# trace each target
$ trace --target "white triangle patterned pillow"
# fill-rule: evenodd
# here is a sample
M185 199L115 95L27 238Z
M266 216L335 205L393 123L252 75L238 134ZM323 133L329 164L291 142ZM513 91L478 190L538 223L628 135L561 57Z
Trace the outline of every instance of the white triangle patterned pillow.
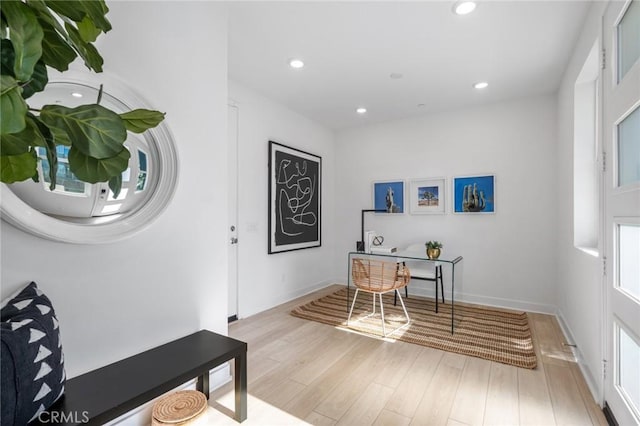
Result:
M1 394L1 425L24 425L37 419L39 415L61 397L64 391L65 377L59 326L52 304L33 281L0 309L1 330L0 334L1 346L0 360Z

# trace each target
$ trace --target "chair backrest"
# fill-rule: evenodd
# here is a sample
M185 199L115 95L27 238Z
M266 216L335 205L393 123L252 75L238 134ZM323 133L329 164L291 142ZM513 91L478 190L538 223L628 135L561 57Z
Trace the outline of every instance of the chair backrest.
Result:
M406 250L408 252L418 252L425 253L426 249L426 248L424 243L415 243L417 244L412 244L407 247Z
M428 279L435 279L435 267L437 263L420 261L414 261L408 260L404 262L411 270L413 274L413 277ZM419 253L424 256L426 253L426 248L424 243L416 243L408 246L404 251L414 253Z
M374 259L354 258L352 264L352 281L354 285L363 290L371 292L385 292L406 286L410 279L410 271L404 264L395 262Z

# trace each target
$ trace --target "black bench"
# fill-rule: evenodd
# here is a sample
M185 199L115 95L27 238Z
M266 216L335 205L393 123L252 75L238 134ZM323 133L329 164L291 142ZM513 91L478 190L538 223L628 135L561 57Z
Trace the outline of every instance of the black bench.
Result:
M247 384L246 363L247 343L206 330L202 330L193 334L84 374L67 380L64 395L51 409L39 416L39 420L51 424L75 425L80 424L101 425L197 377L197 390L203 392L209 399L209 374L210 370L232 359L235 359L235 421L242 422L247 418Z

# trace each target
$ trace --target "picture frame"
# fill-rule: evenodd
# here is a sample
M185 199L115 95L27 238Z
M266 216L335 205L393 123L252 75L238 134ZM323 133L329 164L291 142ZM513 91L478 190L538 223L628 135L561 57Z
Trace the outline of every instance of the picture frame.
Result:
M495 174L475 174L477 175L458 176L454 177L452 186L453 190L453 212L456 214L495 214Z
M409 182L409 210L412 215L419 214L445 214L446 210L446 178L442 177L432 178L414 179Z
M402 180L388 180L386 181L377 181L373 182L373 208L377 210L386 210L386 214L404 214L405 210L404 199L405 201L405 182Z
M269 212L268 219L269 237L268 254L272 254L321 246L321 202L322 160L320 156L269 140Z

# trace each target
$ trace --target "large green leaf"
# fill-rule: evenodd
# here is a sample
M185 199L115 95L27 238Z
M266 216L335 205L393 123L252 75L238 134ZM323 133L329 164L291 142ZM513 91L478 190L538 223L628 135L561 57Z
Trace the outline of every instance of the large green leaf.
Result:
M43 29L42 54L42 58L46 64L62 72L68 70L70 64L78 55L75 51L56 30L51 24L43 19L38 19ZM65 31L64 35L68 37Z
M88 42L95 42L98 36L102 33L101 29L96 28L93 21L89 16L85 16L85 17L82 21L77 23L77 27L80 35L83 41Z
M46 152L47 159L50 165L49 170L50 190L54 190L56 186L58 158L54 138L51 131L45 124L41 122L39 118L28 112L27 123L34 123L37 132L42 139Z
M65 28L67 31L71 42L76 50L83 59L87 67L97 72L102 72L103 59L95 47L90 43L85 42L76 28L65 22Z
M37 158L34 151L30 151L19 155L0 155L0 180L3 182L8 184L29 179L33 177L37 172Z
M69 150L69 162L71 170L80 180L90 183L105 182L127 169L130 153L126 147L115 157L103 159L97 159L86 155L73 147Z
M155 110L138 109L127 112L119 115L124 121L127 130L137 133L142 133L147 130L156 126L165 119L165 114Z
M25 118L27 110L27 106L21 95L21 90L17 82L13 77L4 74L0 76L0 134L4 135L21 132L26 126Z
M5 155L19 155L29 151L29 146L45 146L45 142L35 123L32 119L28 118L26 120L26 126L24 130L18 133L3 135L0 139L0 154Z
M86 14L85 8L81 5L83 2L75 0L45 0L45 4L52 10L63 17L67 17L76 22L80 22Z
M14 60L14 74L17 80L26 82L30 79L35 66L42 54L42 47L43 31L34 14L30 7L20 1L5 1L2 2L2 12L6 18L10 30L9 35L14 48L15 59Z
M116 199L119 195L121 191L122 185L122 173L117 174L119 175L114 176L109 180L108 185L111 190L113 193L113 198Z
M55 29L58 33L62 35L65 40L69 37L59 21L49 9L46 4L44 0L26 0L26 4L31 7L40 22L45 22Z
M0 42L0 71L2 75L8 75L15 78L15 75L13 70L14 60L15 56L13 46L9 39L2 39Z
M48 129L44 124L40 122L39 118L34 115L30 112L27 111L26 120L27 129L30 129L33 133L26 136L33 139L28 139L29 144L33 146L46 147L48 143L45 139L46 139L45 134L48 135L52 143L53 140ZM43 127L46 131L44 134L42 130Z
M68 134L64 130L57 128L51 127L53 128L49 128L50 131L56 144L61 145L68 146L72 146L72 142Z
M105 16L109 10L104 0L95 0L93 1L87 1L81 2L81 4L87 14L88 15L84 18L89 17L93 24L96 28L101 30L106 33L112 29L112 27L110 23Z
M73 109L57 105L46 105L41 109L40 120L50 128L55 128L68 134L74 148L85 155L99 159L111 158L121 152L127 136L126 129L122 120L115 112L96 104L78 106Z
M30 146L28 141L21 136L28 131L29 131L29 127L26 127L23 131L18 133L12 134L3 135L0 139L0 155L18 155L23 154L29 151Z
M62 72L67 70L69 65L78 55L72 46L72 43L69 36L58 18L52 13L43 0L26 0L28 6L32 8L37 17L38 21L42 27L44 35L43 40L43 58L48 65Z
M0 15L0 37L5 38L7 38L7 30L8 26L6 20L3 15Z
M22 86L22 95L24 99L31 97L35 93L42 91L45 87L48 82L48 75L46 66L43 60L40 60L36 65L33 73L31 78L27 84Z

